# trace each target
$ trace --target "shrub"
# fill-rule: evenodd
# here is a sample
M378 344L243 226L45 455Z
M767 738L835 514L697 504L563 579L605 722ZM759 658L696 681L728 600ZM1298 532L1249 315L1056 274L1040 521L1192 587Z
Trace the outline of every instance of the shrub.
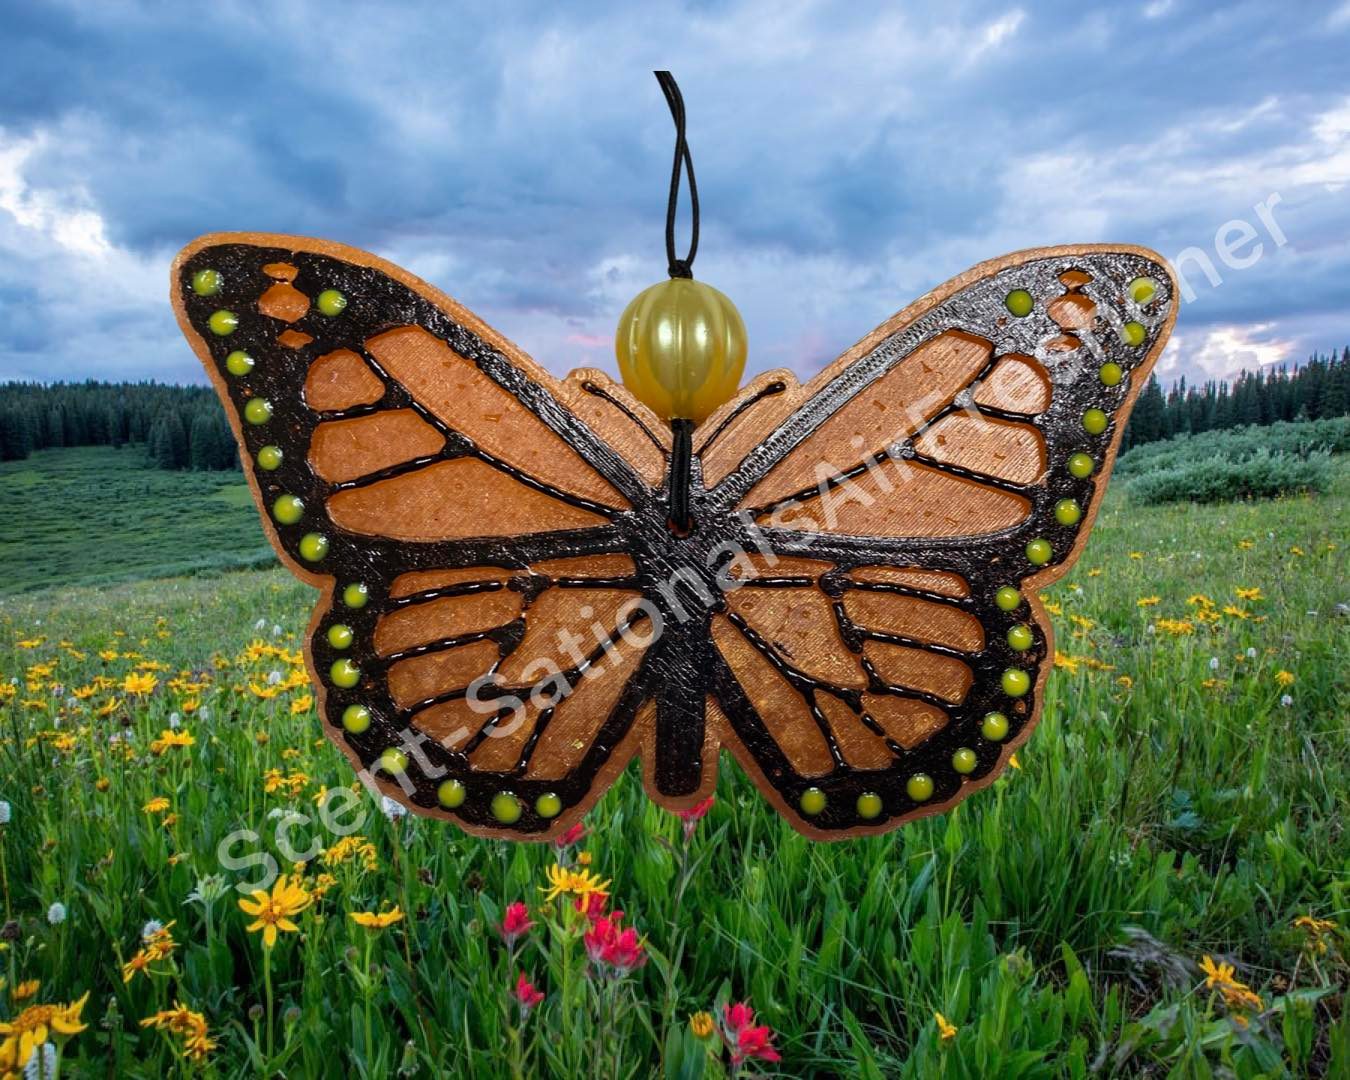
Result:
M1307 458L1320 452L1339 453L1350 449L1350 416L1331 419L1287 422L1207 432L1197 435L1182 434L1168 440L1144 444L1120 456L1116 469L1117 476L1131 477L1219 458L1232 462L1253 458L1263 452L1275 456Z
M1180 460L1170 466L1157 466L1129 482L1128 491L1132 499L1147 504L1183 501L1204 503L1279 496L1309 491L1322 492L1328 487L1332 472L1329 452L1322 450L1302 456L1285 453L1272 453L1263 448L1248 457L1232 458L1217 455L1196 460Z

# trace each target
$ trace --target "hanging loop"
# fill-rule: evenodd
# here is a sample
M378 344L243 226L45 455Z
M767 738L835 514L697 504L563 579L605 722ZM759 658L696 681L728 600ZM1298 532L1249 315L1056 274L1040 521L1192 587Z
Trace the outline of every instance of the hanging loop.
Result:
M655 75L665 96L675 124L676 138L666 221L666 248L668 260L668 273L671 278L692 278L692 267L697 251L699 236L699 202L692 161L685 134L685 109L683 99L677 84L669 71L654 71ZM675 225L682 169L687 177L691 210L691 237L688 252L683 258L677 258L675 247Z

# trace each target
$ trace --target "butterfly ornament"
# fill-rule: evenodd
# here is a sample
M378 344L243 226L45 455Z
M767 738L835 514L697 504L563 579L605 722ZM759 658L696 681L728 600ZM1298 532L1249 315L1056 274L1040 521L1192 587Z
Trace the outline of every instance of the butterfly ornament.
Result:
M265 530L285 567L319 592L305 652L325 730L370 786L414 810L484 836L546 841L574 825L636 756L650 797L672 810L691 806L712 791L724 749L795 829L818 840L878 833L947 808L995 779L1038 721L1054 653L1051 626L1038 594L1077 560L1098 511L1129 412L1176 319L1177 285L1162 258L1124 244L1045 247L983 262L902 309L803 385L789 371L768 372L739 389L746 332L729 299L689 275L698 235L684 260L674 258L674 207L682 168L696 201L678 88L660 72L678 132L666 236L672 278L638 296L621 318L616 347L624 385L591 368L557 379L463 306L393 263L332 241L253 233L208 234L184 248L172 267L173 306L227 411Z

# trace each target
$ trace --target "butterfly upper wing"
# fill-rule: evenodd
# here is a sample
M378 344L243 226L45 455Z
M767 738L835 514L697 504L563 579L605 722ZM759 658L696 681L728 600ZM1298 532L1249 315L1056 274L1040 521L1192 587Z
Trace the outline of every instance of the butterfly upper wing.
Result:
M357 250L322 241L254 234L220 234L199 239L175 261L172 290L179 319L227 408L269 539L288 568L323 592L312 619L307 657L329 735L387 793L419 811L447 814L472 832L553 836L581 815L647 736L635 674L647 659L633 629L642 618L632 559L614 524L663 481L669 429L599 372L581 372L560 383L453 301L393 265ZM379 765L391 746L410 758L402 772Z
M750 555L736 567L737 584L712 622L720 737L796 827L811 835L834 838L889 828L950 805L995 777L1038 719L1054 644L1037 591L1066 571L1083 547L1104 491L1130 408L1164 344L1176 316L1176 284L1162 259L1144 249L1082 246L1028 251L978 266L894 316L804 387L780 372L761 377L702 426L695 446L710 508L752 521ZM1006 717L1007 735L991 739L983 721L990 712ZM1014 610L1003 610L995 598L1007 586L1021 593ZM1011 295L1021 290L1033 299L1029 314L1014 314ZM1143 279L1155 286L1147 301L1131 286Z

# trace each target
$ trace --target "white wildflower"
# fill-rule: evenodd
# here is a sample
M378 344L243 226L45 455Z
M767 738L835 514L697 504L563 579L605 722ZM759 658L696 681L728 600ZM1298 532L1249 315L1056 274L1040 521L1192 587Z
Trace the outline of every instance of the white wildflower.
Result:
M51 904L48 909L47 914L48 923L55 926L64 922L67 917L67 909L65 905L58 901Z

